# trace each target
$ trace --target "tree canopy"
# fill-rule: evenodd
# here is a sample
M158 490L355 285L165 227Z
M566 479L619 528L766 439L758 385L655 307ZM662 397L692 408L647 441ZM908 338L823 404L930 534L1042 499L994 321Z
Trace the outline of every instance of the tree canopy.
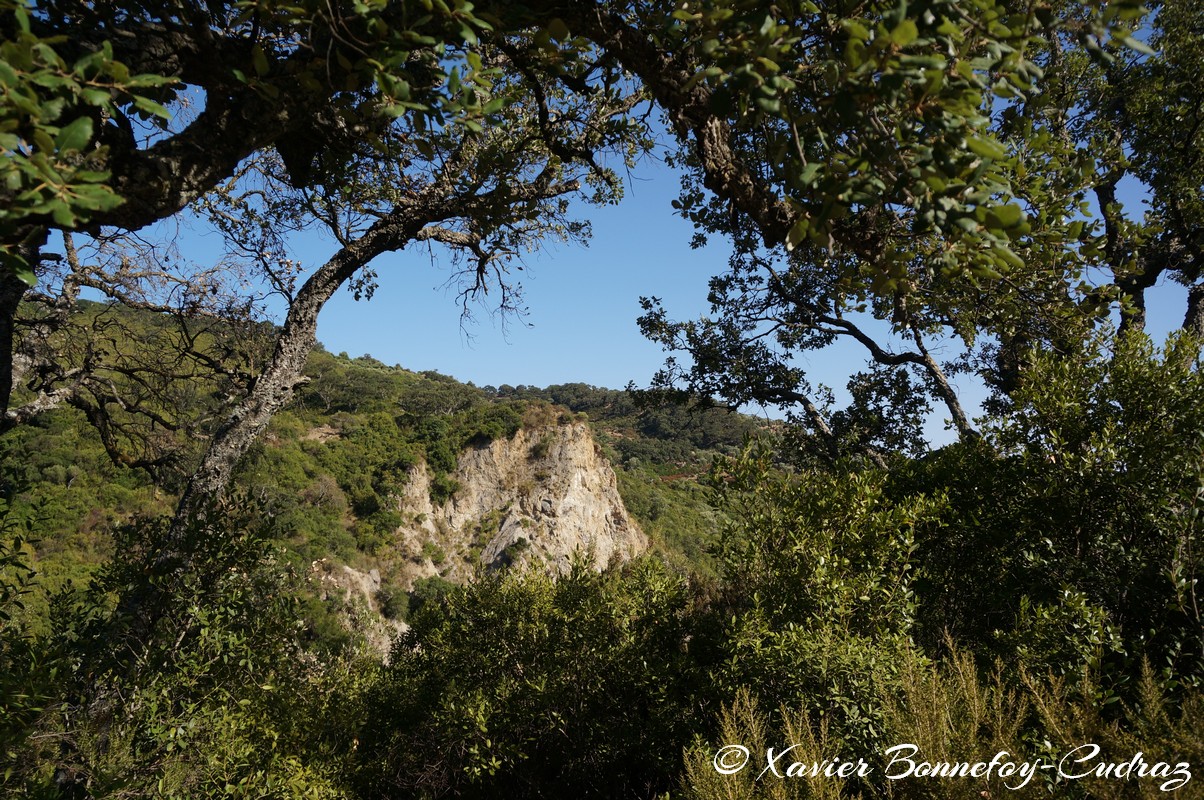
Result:
M729 330L687 333L651 311L646 331L673 348L692 337L695 368L706 371L707 348L731 361L730 346L777 324L780 354L849 336L863 343L880 370L862 380L862 406L878 407L869 396L902 392L915 379L948 408L958 431L972 436L972 426L926 342L936 335L997 342L1002 360L1061 322L1015 308L1036 294L1099 304L1124 296L1132 310L1156 271L1192 277L1182 261L1195 232L1167 227L1173 218L1190 227L1194 137L1176 147L1157 147L1160 86L1190 87L1176 70L1190 61L1190 11L1169 4L1152 30L1166 57L1152 60L1132 30L1144 10L1134 2L1030 7L986 0L920 3L546 4L143 4L128 10L68 2L4 7L6 193L2 248L10 268L0 309L0 391L10 425L14 359L22 344L14 314L26 288L49 270L42 249L51 230L135 231L193 205L209 211L252 271L286 295L299 267L284 255L284 231L315 225L331 228L343 244L362 234L374 240L344 279L366 280L372 256L414 238L369 231L391 199L397 213L433 217L420 236L473 250L481 233L437 233L442 210L414 208L412 180L448 167L452 147L515 124L517 112L554 164L582 164L599 176L604 150L642 147L633 136L655 102L679 140L676 159L688 174L679 209L705 232L731 235L738 246L732 273L713 296ZM834 453L841 438L870 442L874 423L826 418L809 388L757 340L741 356L753 359ZM497 146L473 144L454 169L485 170L497 191L461 210L469 218L529 213L530 196L502 192L512 181L538 178L531 159L507 157ZM1133 223L1107 197L1126 170L1161 189L1157 221ZM853 318L864 307L915 345L903 353L881 347ZM1076 276L1102 259L1114 267L1114 285L1079 292ZM767 394L704 380L700 373L691 388L742 402ZM1078 209L1087 190L1098 194L1108 232L1096 231ZM1128 254L1144 236L1143 258L1176 254L1160 268L1140 269ZM69 389L31 385L43 402ZM112 288L122 276L93 273L93 283ZM1043 330L1011 331L1022 314ZM1161 154L1127 161L1138 148ZM1176 100L1191 114L1191 97Z
M644 333L686 359L671 360L655 384L723 398L733 404L756 402L782 407L809 430L815 451L828 459L855 453L880 462L885 453L923 451L922 422L935 402L962 439L978 434L952 383L955 375L972 373L994 391L993 403L1006 403L1027 353L1037 348L1070 354L1093 329L1118 314L1121 331L1144 327L1144 292L1164 275L1189 287L1183 329L1201 334L1197 217L1182 212L1201 197L1199 109L1187 42L1200 23L1195 3L1165 3L1143 25L1140 42L1121 28L1104 40L1077 27L1086 21L1073 3L1046 10L1064 23L1048 25L1000 62L1013 68L985 72L997 81L950 91L979 92L958 123L877 110L851 118L849 132L803 137L813 154L790 143L796 136L765 111L754 113L738 141L747 161L796 176L821 175L846 149L889 133L879 152L906 160L902 170L862 156L848 178L879 187L872 194L828 181L815 187L818 198L833 205L852 240L767 236L774 224L705 190L713 183L710 166L690 150L683 155L684 179L679 211L697 225L699 244L716 235L736 243L729 271L711 281L712 314L696 321L672 321L655 298L645 299ZM850 407L838 409L808 379L799 356L840 341L854 342L871 366L849 382ZM910 56L897 56L931 79L906 108L936 114L948 77ZM906 46L886 41L884 28L873 39L889 52L906 51L914 39L906 24ZM841 92L821 92L801 102L848 103ZM1128 21L1139 11L1115 5L1108 12ZM914 155L909 150L912 135L924 141ZM787 185L786 197L809 188ZM942 69L961 69L942 55ZM881 79L888 89L901 77Z

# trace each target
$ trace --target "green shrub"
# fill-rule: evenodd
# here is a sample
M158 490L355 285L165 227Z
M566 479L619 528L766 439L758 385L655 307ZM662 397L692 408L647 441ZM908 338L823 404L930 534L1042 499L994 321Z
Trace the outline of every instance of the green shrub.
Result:
M451 476L446 474L439 474L434 477L431 482L430 494L432 501L437 505L442 505L452 498L455 494L461 488L461 484Z
M387 580L376 593L375 598L381 614L388 619L404 621L408 618L410 601L409 596L399 585Z
M27 740L38 733L37 723L45 708L55 699L57 672L65 667L59 656L31 631L25 607L25 600L35 589L36 574L30 564L31 541L27 521L17 519L7 502L0 498L0 791L18 783L20 774L30 767L22 762L28 757Z
M532 460L540 460L546 457L554 441L550 434L545 434L536 442L530 448L528 457Z
M459 585L451 582L441 576L436 575L417 579L413 584L412 589L408 596L408 608L411 615L428 606L432 608L442 608L447 597L460 589Z
M1145 659L1165 670L1162 678L1199 685L1204 676L1204 619L1192 593L1204 569L1199 510L1204 504L1204 374L1194 366L1198 346L1189 339L1173 339L1158 353L1144 336L1132 335L1106 346L1096 341L1076 355L1034 354L1011 408L986 430L983 441L953 445L899 469L891 476L887 492L894 497L940 493L948 498L941 515L918 528L915 589L920 609L916 634L926 647L939 648L947 630L962 646L1061 674L1078 674L1084 666L1103 667L1102 679L1118 691Z
M650 561L621 572L602 576L581 565L559 581L532 573L485 576L470 586L448 592L439 606L427 604L411 613L412 629L398 641L381 681L368 698L368 707L376 709L360 738L360 788L366 797L398 796L410 792L433 795L517 797L562 796L586 797L649 796L666 789L680 762L681 745L698 725L695 687L703 672L688 653L691 597L686 583Z
M260 507L242 496L224 508L204 511L179 535L167 536L167 519L142 520L122 529L115 555L85 591L60 595L55 601L55 623L43 646L61 655L61 666L33 736L5 743L18 748L18 770L6 778L32 796L145 797L344 797L336 782L347 747L330 750L312 731L311 721L332 690L323 673L298 658L297 596L300 585L281 561Z
M723 645L730 656L720 677L729 697L741 686L753 686L774 703L801 707L828 720L832 738L846 747L867 750L882 742L882 700L897 689L901 669L922 656L910 642L917 609L913 583L916 527L938 517L943 503L920 496L895 499L886 496L881 473L839 474L809 470L790 476L775 468L768 450L754 448L739 459L718 460L716 466L721 507L731 521L725 531L721 551L726 589L732 609Z
M518 406L507 403L495 403L478 406L466 412L456 422L459 434L458 438L467 446L478 447L485 446L494 440L512 438L523 424L523 418Z
M428 540L424 542L421 552L422 557L431 561L435 566L439 566L446 562L447 556L446 552L438 543Z

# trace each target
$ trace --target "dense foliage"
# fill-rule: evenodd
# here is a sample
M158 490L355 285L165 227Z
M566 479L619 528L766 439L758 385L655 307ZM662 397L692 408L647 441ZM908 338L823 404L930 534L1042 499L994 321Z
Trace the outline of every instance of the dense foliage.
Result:
M695 703L704 698L705 664L691 639L699 625L689 584L654 561L648 561L602 576L582 564L560 580L537 574L494 576L447 594L439 605L427 604L396 644L391 662L368 695L369 711L357 753L364 797L391 797L406 793L463 796L646 795L677 768L681 743L697 726Z
M205 555L185 575L173 572L158 548L166 522L125 524L131 513L154 508L148 484L131 483L129 505L110 508L103 568L46 597L52 570L30 584L28 533L11 538L3 559L6 758L9 787L84 787L97 798L127 791L198 797L221 787L262 796L547 796L568 789L582 796L612 797L615 785L641 797L677 787L692 797L745 792L880 796L874 782L747 784L715 774L708 759L731 736L749 746L801 741L816 758L855 753L871 761L895 740L918 741L950 758L1007 750L1051 758L1088 739L1189 760L1201 754L1196 720L1202 652L1197 601L1199 448L1191 446L1204 396L1192 340L1182 336L1160 351L1136 335L1085 347L1077 361L1051 355L1033 359L1010 412L985 424L984 436L884 470L787 468L770 440L717 459L705 481L642 482L684 462L621 471L640 486L662 488L662 513L679 525L702 520L714 544L703 574L667 568L656 556L601 576L582 567L559 581L533 573L496 573L466 587L427 580L389 601L412 624L383 670L362 655L298 573L310 558L368 556L380 509L368 508L404 471L404 462L510 430L514 403L435 374L416 375L366 359L315 355L312 387L279 419L240 477L256 496L237 513L198 519L192 541ZM65 461L63 481L36 481L44 521L69 513L51 490L118 491L120 475L94 443L95 473L76 470L51 430L41 431L43 452ZM639 411L616 393L574 387L571 392L623 412L601 435L630 434ZM150 589L175 599L150 621L123 613L123 599ZM714 511L680 514L671 500L686 482L718 502ZM35 542L41 572L59 549L87 563L82 531L59 543ZM1111 797L1109 783L1060 783L1057 796ZM341 436L323 444L300 436L325 424ZM34 513L27 489L8 525ZM665 419L692 425L689 412L662 410ZM918 787L903 781L891 788L909 798ZM72 437L87 430L59 415Z

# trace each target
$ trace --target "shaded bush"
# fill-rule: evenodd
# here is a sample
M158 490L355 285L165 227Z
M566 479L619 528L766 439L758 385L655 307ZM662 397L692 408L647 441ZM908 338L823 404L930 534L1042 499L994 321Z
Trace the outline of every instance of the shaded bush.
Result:
M412 628L395 646L390 664L368 701L376 710L361 737L359 787L364 797L391 797L406 792L501 797L573 796L582 797L647 796L665 787L680 762L680 747L698 723L695 688L702 677L700 666L688 653L691 599L686 583L647 561L620 573L600 575L580 566L560 581L531 573L484 577L471 586L450 590L441 606L428 603L411 613Z

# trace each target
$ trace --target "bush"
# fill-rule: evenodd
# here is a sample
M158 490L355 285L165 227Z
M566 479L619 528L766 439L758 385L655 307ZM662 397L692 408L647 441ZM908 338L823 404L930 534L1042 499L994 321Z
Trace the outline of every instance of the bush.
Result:
M529 460L540 460L546 457L553 443L551 435L545 434L529 448Z
M408 618L410 601L409 596L400 586L392 582L385 582L376 593L375 597L380 613L388 619L404 621Z
M449 475L445 474L439 474L432 478L430 492L432 502L438 505L442 505L452 498L461 487L460 483Z
M495 439L511 439L523 424L523 418L518 406L511 404L500 404L496 403L479 406L463 414L457 423L460 433L459 437L466 446L479 447L487 445Z
M25 748L29 736L38 733L36 725L46 705L53 700L56 692L56 672L64 667L57 655L31 632L25 618L24 598L34 591L36 575L29 562L28 526L15 518L6 502L0 498L0 790L18 783L19 777L30 765L21 763L29 756Z
M703 676L685 648L690 639L688 586L652 562L644 562L623 573L600 575L581 565L560 581L532 573L483 577L474 585L445 594L443 606L426 605L411 614L412 629L398 641L381 681L369 696L368 707L377 709L360 738L360 787L365 797L390 797L412 792L433 795L520 797L561 796L592 797L647 796L664 789L680 763L681 744L696 727L695 684Z
M900 670L922 656L910 642L916 611L913 559L916 527L940 516L941 502L918 496L894 499L886 495L882 473L840 474L812 471L787 476L773 466L768 450L754 449L740 458L716 461L721 507L732 521L725 530L721 550L727 597L732 606L724 646L729 655L721 678L730 698L739 687L754 686L775 704L799 705L828 720L832 739L847 748L870 750L882 741L882 700L897 690Z
M12 778L34 796L113 796L202 797L230 796L291 797L300 794L328 798L342 795L333 781L343 750L326 750L309 725L330 691L322 673L298 659L296 581L269 542L272 535L256 505L244 496L224 508L204 511L181 536L167 536L167 519L142 520L121 530L116 554L86 591L59 596L55 605L55 624L44 645L63 656L53 695L18 755L20 768Z
M916 633L927 647L939 647L947 630L962 646L1061 674L1078 674L1084 666L1102 667L1104 683L1121 684L1138 671L1143 658L1165 670L1162 679L1199 685L1204 678L1204 620L1192 595L1204 565L1199 544L1199 511L1204 505L1204 376L1194 365L1196 344L1175 338L1159 354L1144 336L1127 336L1106 349L1099 342L1077 357L1036 354L1010 410L986 429L984 441L953 445L894 473L887 492L895 497L941 492L948 498L942 515L918 528L915 589L921 610Z
M433 541L427 540L423 545L421 553L422 557L430 560L435 566L439 566L445 563L447 556L445 551L440 545Z
M430 609L443 607L448 596L456 592L461 587L438 575L416 579L408 596L408 608L411 616L424 608Z

